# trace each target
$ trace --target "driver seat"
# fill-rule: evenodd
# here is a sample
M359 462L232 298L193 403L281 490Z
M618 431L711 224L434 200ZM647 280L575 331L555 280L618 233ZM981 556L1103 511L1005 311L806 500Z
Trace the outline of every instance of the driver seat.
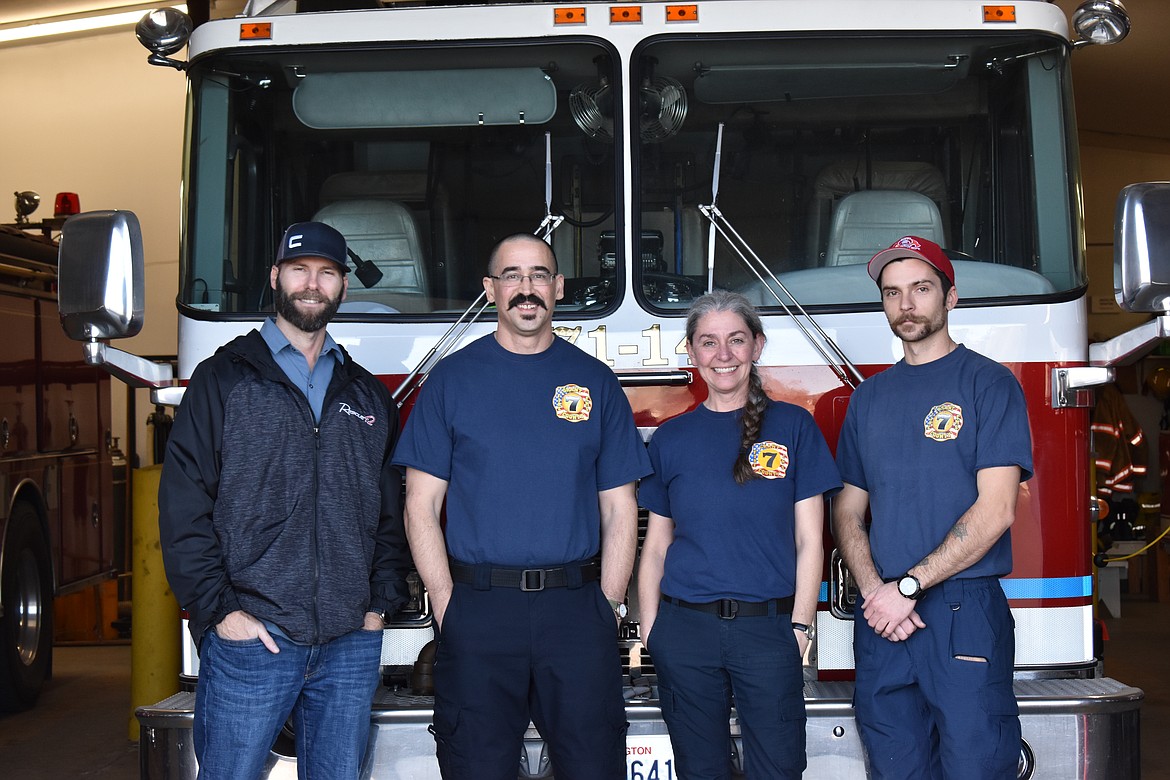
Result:
M930 197L919 192L908 190L865 190L847 194L838 203L832 217L825 263L826 267L865 264L878 251L887 247L902 236L915 235L945 246L943 223L938 207Z

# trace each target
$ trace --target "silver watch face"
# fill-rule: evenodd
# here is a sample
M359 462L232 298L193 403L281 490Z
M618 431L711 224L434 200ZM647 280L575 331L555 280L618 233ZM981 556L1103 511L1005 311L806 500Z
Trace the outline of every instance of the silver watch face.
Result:
M912 577L908 575L899 580L898 585L899 592L904 596L908 598L915 596L919 589L917 581Z

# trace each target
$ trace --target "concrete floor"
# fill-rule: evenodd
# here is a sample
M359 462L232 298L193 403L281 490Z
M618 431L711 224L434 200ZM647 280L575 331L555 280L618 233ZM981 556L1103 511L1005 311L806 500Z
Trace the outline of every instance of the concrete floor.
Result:
M0 778L20 778L24 780L135 780L138 776L137 744L128 739L130 656L129 645L61 646L55 649L55 674L33 711L0 717ZM1157 603L1137 597L1123 596L1122 618L1105 618L1110 639L1106 651L1106 671L1109 676L1144 689L1146 697L1142 712L1142 767L1144 780L1170 780L1170 603Z
M138 777L138 744L129 740L130 696L130 645L123 645L59 646L54 649L54 675L43 691L36 707L29 711L0 717L0 778L31 780L133 780Z

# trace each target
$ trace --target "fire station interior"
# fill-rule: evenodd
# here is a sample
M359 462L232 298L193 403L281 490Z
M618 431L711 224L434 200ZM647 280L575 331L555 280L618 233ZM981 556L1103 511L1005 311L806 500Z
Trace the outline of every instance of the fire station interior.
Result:
M1074 52L1070 58L1083 173L1088 265L1048 265L1061 228L1032 232L1034 188L1072 186L1065 177L1035 161L1043 131L1013 120L1044 79L1065 78L1044 48L1022 47L1009 35L990 36L978 46L958 51L945 40L915 40L922 68L897 75L899 94L879 94L874 85L892 77L881 65L891 43L874 40L843 54L824 41L789 48L790 60L773 69L759 67L771 44L652 42L630 66L641 116L625 115L619 66L606 47L588 39L559 44L371 53L358 50L202 61L192 68L192 88L221 95L221 112L187 118L212 130L204 146L183 151L184 77L146 66L128 28L0 47L0 84L33 110L31 120L0 125L0 192L39 189L45 201L33 219L45 216L55 191L76 188L88 208L133 207L148 225L148 255L166 259L148 269L151 318L135 351L160 356L175 355L175 276L180 306L203 316L244 319L270 306L267 272L283 224L317 218L343 230L360 262L373 264L368 287L354 273L340 319L396 323L422 319L452 321L477 297L488 251L498 238L563 218L551 238L567 283L561 311L585 318L613 310L628 294L648 310L676 317L707 286L709 221L699 207L712 205L813 313L876 308L857 247L885 221L914 224L982 275L972 299L1009 297L1022 303L1063 296L1089 285L1088 332L1101 341L1135 324L1112 303L1113 202L1121 185L1170 177L1170 112L1163 31L1170 29L1170 11L1161 0L1128 0L1135 33L1119 47ZM1101 621L1107 674L1142 688L1142 777L1170 777L1170 673L1163 662L1170 637L1170 559L1162 542L1135 554L1165 526L1162 475L1170 458L1170 350L1159 350L1117 373L1116 390L1144 434L1147 473L1126 491L1107 493L1113 513L1099 522L1101 551L1120 560L1102 567ZM53 673L35 707L0 715L0 778L139 777L138 745L127 737L132 685L130 641L118 588L94 587L58 598ZM713 260L715 285L744 291L761 307L777 307L771 292L720 239ZM0 10L0 27L129 5L112 0L47 3L18 0ZM489 66L500 72L463 83L466 104L443 107L456 116L426 126L410 111L432 91ZM141 393L135 406L116 395L124 446L135 427L141 465L150 465L151 406ZM200 185L202 222L177 182L186 156ZM371 112L363 124L341 124L336 104L358 94ZM639 236L632 278L626 278L619 236L629 227ZM634 179L625 182L617 152L628 142L636 159ZM845 57L858 67L817 75L824 62ZM237 13L244 2L207 2L215 16ZM483 95L509 118L481 117ZM621 224L627 190L636 225ZM114 78L135 101L110 98ZM792 93L795 82L816 85L817 94ZM188 255L178 257L179 233L190 236Z

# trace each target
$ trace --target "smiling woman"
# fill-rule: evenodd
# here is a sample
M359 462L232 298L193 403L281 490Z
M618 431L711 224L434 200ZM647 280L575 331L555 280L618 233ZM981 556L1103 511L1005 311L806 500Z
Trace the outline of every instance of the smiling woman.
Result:
M714 310L695 318L694 334L688 333L687 353L708 387L706 406L714 411L730 411L742 408L747 401L753 363L759 358L767 339L763 333L753 331L738 312Z
M759 315L741 294L718 290L698 298L688 310L686 350L708 386L708 399L695 410L662 424L649 443L654 474L640 483L639 502L650 511L637 582L644 640L654 656L662 706L680 776L726 777L730 685L742 727L745 762L766 777L798 778L806 767L801 659L813 637L822 560L823 495L841 487L827 444L807 411L765 396L755 364L766 342Z

